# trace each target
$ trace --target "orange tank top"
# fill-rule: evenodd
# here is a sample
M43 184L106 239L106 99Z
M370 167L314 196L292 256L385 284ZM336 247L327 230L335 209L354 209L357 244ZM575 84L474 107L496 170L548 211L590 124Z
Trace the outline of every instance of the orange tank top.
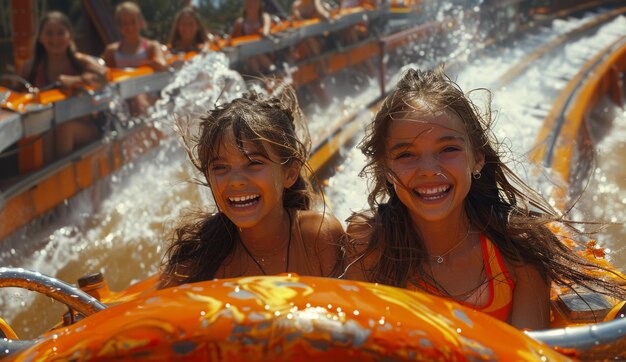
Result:
M515 287L515 283L505 265L501 254L492 241L482 234L480 236L482 252L485 267L486 277L489 282L487 286L489 295L487 300L483 306L477 306L459 301L459 303L466 306L480 311L500 320L507 321L509 320L512 307L513 293ZM435 295L441 295L441 292L434 287L422 281L419 282L421 287Z

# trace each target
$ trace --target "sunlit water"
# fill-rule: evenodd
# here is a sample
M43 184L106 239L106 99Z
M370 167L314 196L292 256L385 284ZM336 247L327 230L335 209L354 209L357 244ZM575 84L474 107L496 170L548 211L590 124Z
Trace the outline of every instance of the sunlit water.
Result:
M173 137L163 146L150 153L71 201L65 209L52 216L54 223L44 227L31 226L3 246L0 265L31 269L73 283L82 275L101 270L113 290L119 290L156 272L172 228L187 211L211 203L208 194L193 181L196 177L180 145L179 137ZM528 169L525 157L534 144L537 131L553 100L565 83L564 76L576 72L586 57L593 56L593 50L611 42L618 33L626 33L626 22L620 17L598 31L597 35L579 40L567 47L560 56L541 61L506 89L495 89L493 108L498 113L493 132L509 153L513 168L533 183L539 183ZM227 61L218 54L212 54L186 65L163 96L152 115L164 131L172 133L174 128L173 114L199 114L216 104L238 96L244 88L241 78L226 67ZM462 88L490 87L513 64L536 48L594 17L590 14L580 19L560 20L519 41L514 45L464 66L455 76ZM1 314L16 330L21 337L33 337L41 333L43 328L59 321L65 308L47 298L33 297L33 293L10 289L0 295ZM325 190L329 205L340 220L345 220L352 210L366 208L366 184L357 175L365 161L354 144L342 151L342 162L338 165ZM357 92L354 86L345 84L342 79L334 78L324 84L335 101L326 110L313 106L307 108L312 139L319 138L338 117L359 110L378 95L378 84L374 81ZM620 221L625 219L623 207L626 202L624 174L617 173L610 162L620 162L619 157L605 159L600 156L592 190L599 190L598 194L589 192L592 205L609 205L609 207L594 207L593 218ZM613 250L614 263L622 268L626 265L623 223L602 236L600 240ZM602 139L598 146L601 154L611 154L617 148L623 149L625 115L621 114L612 124L614 131ZM452 35L453 54L457 58L472 52L472 29L467 28ZM402 56L420 55L424 61L409 66L427 67L446 60L429 55L432 43L411 46ZM390 83L395 83L402 70L397 70ZM372 116L365 113L362 122L367 122ZM108 195L96 203L97 194ZM369 81L361 75L360 86ZM545 76L547 68L555 77Z

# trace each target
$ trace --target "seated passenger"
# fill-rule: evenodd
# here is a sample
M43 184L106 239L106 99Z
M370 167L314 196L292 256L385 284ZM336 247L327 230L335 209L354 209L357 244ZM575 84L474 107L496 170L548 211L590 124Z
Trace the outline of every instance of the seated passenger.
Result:
M292 6L292 17L294 20L313 19L319 19L324 21L328 21L331 15L327 5L320 0L296 0ZM295 50L295 56L296 60L304 59L316 56L321 53L321 44L319 40L313 37L309 37L299 43Z
M244 8L242 16L237 19L234 24L230 36L231 38L235 38L250 35L259 35L266 38L270 33L272 21L270 15L264 11L262 0L244 0ZM268 54L259 54L246 59L242 71L247 74L258 75L272 70L273 66L273 62Z
M122 38L119 42L115 42L107 46L102 56L108 66L114 68L137 67L145 65L149 65L158 71L163 70L167 67L160 44L156 41L147 39L141 36L141 31L145 26L145 21L138 5L133 2L123 2L116 7L115 14L115 18L121 32Z
M567 247L548 226L555 221L563 226L565 236L570 231L576 235L579 222L569 221L536 191L526 184L503 162L499 142L492 138L489 96L484 113L475 105L463 90L440 69L425 71L410 69L386 98L359 147L367 158L361 174L370 176L369 209L350 216L348 230L354 241L347 277L425 292L447 298L520 328L543 329L549 326L551 283L576 292L590 290L623 300L626 296L623 276L589 260ZM612 277L599 277L608 272Z
M107 46L102 56L108 66L114 68L134 68L145 65L151 66L157 71L165 70L167 67L161 47L159 42L147 39L141 36L141 31L145 26L145 22L139 6L133 2L123 2L116 7L115 14L115 18L122 35L122 39ZM155 101L148 94L142 94L129 100L130 111L131 115L136 116L145 113L146 109Z
M168 47L172 53L177 53L200 52L208 50L210 43L214 41L214 37L208 33L195 9L191 6L187 6L180 10L175 17L170 33Z
M334 34L338 39L342 46L349 46L355 44L365 39L369 36L369 30L366 22L362 22L350 27L334 33ZM340 10L358 7L368 10L375 8L377 5L377 1L357 0L341 0L339 3L339 8ZM367 59L359 65L359 71L366 74L370 77L372 77L376 74L376 70L371 61Z
M87 86L100 87L106 83L106 68L100 65L91 57L77 51L74 41L72 27L66 15L57 11L53 11L44 15L39 23L37 36L34 45L33 58L26 62L20 71L20 75L36 87L40 89L52 86L56 86L66 89L73 89ZM99 130L94 121L87 116L57 124L55 128L43 135L44 164L56 158L66 156L78 147L85 145L97 139L99 135Z
M287 86L282 94L271 97L262 97L256 94L247 94L213 110L199 120L199 134L191 139L183 137L192 163L205 178L215 201L209 212L199 215L199 219L183 225L176 230L173 242L167 251L159 288L213 279L260 275L270 275L289 272L313 276L334 276L340 269L340 243L344 237L343 226L327 211L317 211L312 207L315 195L308 180L310 167L307 161L310 144L305 123L293 90Z

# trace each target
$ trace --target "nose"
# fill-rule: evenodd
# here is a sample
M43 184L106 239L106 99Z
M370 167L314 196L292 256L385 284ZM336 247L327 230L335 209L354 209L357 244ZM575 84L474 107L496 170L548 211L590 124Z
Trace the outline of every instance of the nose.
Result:
M433 177L440 175L442 175L441 168L437 159L431 156L426 157L421 157L416 163L416 170L420 176Z
M247 178L245 174L243 172L234 170L230 173L229 182L229 186L233 188L241 188L247 185Z

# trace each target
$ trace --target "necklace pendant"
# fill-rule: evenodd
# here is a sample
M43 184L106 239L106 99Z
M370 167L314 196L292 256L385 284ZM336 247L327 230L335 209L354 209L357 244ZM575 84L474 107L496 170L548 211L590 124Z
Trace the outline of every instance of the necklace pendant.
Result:
M438 264L439 264L443 263L444 259L442 256L437 256L435 260Z

